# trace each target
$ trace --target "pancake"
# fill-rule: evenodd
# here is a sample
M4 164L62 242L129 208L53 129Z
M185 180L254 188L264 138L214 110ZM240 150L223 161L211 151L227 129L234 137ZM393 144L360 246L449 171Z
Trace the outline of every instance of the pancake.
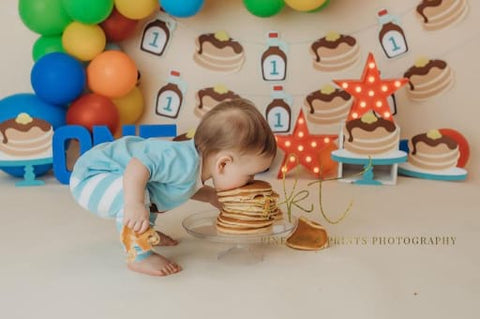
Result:
M272 225L273 221L268 219L260 220L245 220L227 217L222 214L220 214L217 218L218 223L222 224L223 225L230 225L231 227L238 228L247 227L260 228L266 226Z
M286 245L292 248L302 250L320 250L328 247L329 244L327 232L321 224L309 220L301 216L298 221L297 227L287 240Z
M238 195L242 193L246 193L246 194L250 193L257 194L263 192L272 192L272 190L271 186L268 182L259 180L255 180L250 183L243 186L235 189L217 192L218 197L222 197L230 195Z
M272 226L268 226L261 228L240 228L234 229L236 228L225 227L221 225L217 224L217 230L220 232L230 234L244 235L251 234L255 234L268 233L272 231Z

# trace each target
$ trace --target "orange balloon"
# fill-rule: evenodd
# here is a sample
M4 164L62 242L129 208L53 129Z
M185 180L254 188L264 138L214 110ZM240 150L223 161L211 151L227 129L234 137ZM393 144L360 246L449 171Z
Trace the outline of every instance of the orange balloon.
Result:
M334 142L330 143L324 148L320 151L319 155L319 159L322 171L322 177L331 177L331 176L336 174L336 171L338 167L338 163L334 161L331 157L331 153L336 150L338 149L338 148Z
M137 80L137 73L138 71L134 61L129 56L122 52L118 51L105 51L92 60L87 69L87 78L89 88L94 92L110 98L118 98L127 94L135 87Z

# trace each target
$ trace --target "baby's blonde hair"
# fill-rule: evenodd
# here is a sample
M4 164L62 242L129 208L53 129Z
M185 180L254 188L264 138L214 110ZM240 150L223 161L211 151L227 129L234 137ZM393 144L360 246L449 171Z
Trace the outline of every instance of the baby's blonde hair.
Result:
M202 155L204 159L210 155L223 150L234 150L244 154L256 154L273 158L276 155L277 147L275 138L266 120L254 105L250 101L243 99L237 99L220 103L204 115L197 129L194 137L196 147Z

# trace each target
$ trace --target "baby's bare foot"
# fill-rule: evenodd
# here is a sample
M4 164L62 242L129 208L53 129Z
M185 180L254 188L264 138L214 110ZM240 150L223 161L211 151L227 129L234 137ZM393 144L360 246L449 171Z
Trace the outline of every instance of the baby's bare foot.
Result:
M169 236L159 231L156 231L160 238L160 242L155 246L174 246L178 244L178 241L177 241L173 239Z
M165 276L173 274L178 272L183 269L177 264L158 254L154 253L143 260L129 263L127 265L128 268L133 271L150 275L155 276Z

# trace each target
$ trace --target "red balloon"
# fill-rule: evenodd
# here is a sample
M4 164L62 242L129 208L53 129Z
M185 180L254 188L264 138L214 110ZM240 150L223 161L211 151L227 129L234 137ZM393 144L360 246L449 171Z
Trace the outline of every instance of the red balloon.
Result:
M465 167L469 159L470 155L470 149L469 144L465 137L459 132L453 129L445 128L441 128L443 129L439 129L440 133L444 135L448 136L455 140L458 143L460 156L459 158L456 166L461 168Z
M115 133L119 122L119 116L118 111L114 103L106 97L92 93L90 94L86 94L73 102L67 111L66 120L67 124L72 125L80 125L85 127L92 131L94 125L106 125L112 133Z
M124 16L115 9L113 9L111 15L104 21L100 24L109 42L118 42L122 41L126 39L133 34L134 31L139 20L130 19Z

